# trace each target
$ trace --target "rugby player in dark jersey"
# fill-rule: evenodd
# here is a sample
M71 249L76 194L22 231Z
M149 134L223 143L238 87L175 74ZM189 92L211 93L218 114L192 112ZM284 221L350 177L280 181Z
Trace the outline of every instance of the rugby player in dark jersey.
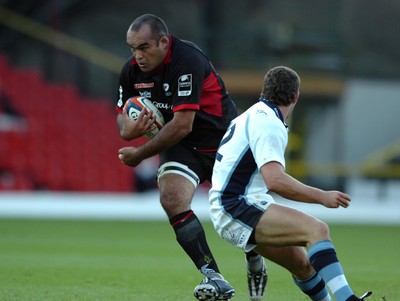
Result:
M160 161L157 177L161 204L167 215L176 235L176 239L205 278L194 290L194 296L199 300L229 300L234 294L234 289L222 276L206 240L204 229L196 215L191 209L191 202L196 189L201 182L210 181L217 148L230 122L237 114L235 105L225 89L223 82L209 60L197 46L190 42L181 40L169 34L166 24L157 16L146 14L134 20L127 31L127 42L133 54L123 67L120 76L117 109L118 113L117 122L121 137L128 141L141 137L154 127L154 115L143 110L135 122L124 111L124 103L132 96L142 96L150 99L163 115L166 123L156 136L138 147L128 146L119 150L119 158L123 164L134 167L138 165L145 159L160 154Z

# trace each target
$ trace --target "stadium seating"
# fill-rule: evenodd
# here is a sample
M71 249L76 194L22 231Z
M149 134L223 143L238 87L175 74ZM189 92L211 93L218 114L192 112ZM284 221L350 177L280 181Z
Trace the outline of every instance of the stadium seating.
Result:
M21 69L12 66L4 56L0 55L0 92L6 97L18 114L10 119L15 122L9 127L0 129L0 190L42 190L94 192L98 191L121 192L128 192L134 190L134 174L132 169L121 164L117 157L117 152L120 147L128 145L118 135L115 120L116 115L112 100L88 98L80 94L75 87L68 84L57 84L46 81L38 70L32 69ZM6 121L5 112L2 112L0 103L0 118Z

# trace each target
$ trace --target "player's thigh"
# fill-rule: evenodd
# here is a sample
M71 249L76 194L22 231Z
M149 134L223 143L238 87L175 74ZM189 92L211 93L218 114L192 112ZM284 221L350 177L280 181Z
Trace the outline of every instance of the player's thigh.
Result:
M299 280L303 280L309 278L314 272L314 270L310 263L306 250L302 247L295 246L285 247L277 247L257 246L255 250L262 255L271 261L285 268L286 269Z
M257 244L280 247L289 246L307 246L321 239L328 239L328 232L326 224L311 216L301 212L295 209L277 204L271 204L261 217L256 227L255 238Z

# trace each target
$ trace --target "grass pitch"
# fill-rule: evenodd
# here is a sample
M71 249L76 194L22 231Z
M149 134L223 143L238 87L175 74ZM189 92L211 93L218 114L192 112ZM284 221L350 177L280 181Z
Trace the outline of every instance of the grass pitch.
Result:
M194 266L175 241L175 236L167 221L153 222L117 221L42 220L0 219L0 301L104 301L180 301L195 300L191 291L203 279ZM361 294L370 289L375 293L368 301L400 301L399 281L400 277L400 226L392 226L331 225L331 235L349 282L356 293ZM219 238L209 223L205 223L209 243L224 275L236 289L236 295L231 301L249 300L247 295L244 258L242 252ZM269 279L266 300L271 301L295 301L308 300L293 283L290 274L280 267L268 262Z

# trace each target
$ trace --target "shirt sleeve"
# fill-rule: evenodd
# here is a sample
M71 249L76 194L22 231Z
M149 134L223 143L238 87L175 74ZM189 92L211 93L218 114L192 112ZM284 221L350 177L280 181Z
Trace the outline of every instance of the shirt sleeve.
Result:
M130 59L124 66L121 71L119 78L119 83L117 97L116 111L121 114L126 101L130 98L134 96L139 95L133 88L130 88L129 81L129 73Z
M262 115L256 116L250 120L249 129L249 139L250 147L255 158L254 158L258 168L259 169L268 162L272 162L274 161L279 163L285 168L285 158L284 156L288 138L286 130L282 122L274 117L267 116L263 114Z
M182 110L200 110L200 99L204 78L206 77L209 64L208 60L198 54L191 56L186 56L181 59L176 69L174 88L174 96L173 111L176 112Z

